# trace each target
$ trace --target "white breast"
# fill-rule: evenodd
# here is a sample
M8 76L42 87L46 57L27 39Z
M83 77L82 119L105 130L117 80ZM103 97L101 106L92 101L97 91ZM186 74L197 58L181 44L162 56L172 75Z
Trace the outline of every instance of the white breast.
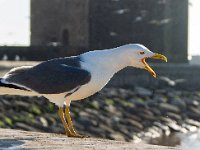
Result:
M92 95L101 90L108 82L114 74L114 72L109 70L106 68L100 65L99 66L97 65L93 66L90 64L86 63L82 63L82 68L88 70L90 73L91 71L91 78L90 82L80 87L80 89L76 91L76 92L69 96L68 95L68 99L73 100L71 101L83 99Z

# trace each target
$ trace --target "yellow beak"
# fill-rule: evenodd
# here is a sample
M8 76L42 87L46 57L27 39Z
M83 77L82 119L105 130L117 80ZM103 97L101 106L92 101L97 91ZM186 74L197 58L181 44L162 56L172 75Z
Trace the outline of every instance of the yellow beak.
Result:
M142 61L145 66L145 69L149 71L150 72L152 76L156 78L156 74L153 70L146 62L146 58L143 58ZM165 61L166 63L167 61L167 57L166 57L163 55L157 53L153 53L155 54L151 57L150 58L156 59L160 59Z

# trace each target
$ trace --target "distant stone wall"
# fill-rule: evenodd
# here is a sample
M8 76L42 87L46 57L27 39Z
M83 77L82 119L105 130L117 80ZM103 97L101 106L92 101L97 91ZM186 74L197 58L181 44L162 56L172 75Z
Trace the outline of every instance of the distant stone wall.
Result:
M82 48L78 48L77 45L75 49L75 47L71 47L57 46L58 47L50 46L38 46L22 47L12 46L6 47L8 46L3 46L1 47L0 48L0 60L19 60L26 61L24 60L35 61L42 61L54 58L60 57L64 57L68 56L77 55L84 52L84 49Z
M185 64L171 64L167 63L169 64L151 64L151 65L153 69L157 74L157 78L152 77L150 73L148 72L149 71L132 68L128 68L119 72L115 76L111 81L108 86L124 86L122 87L140 86L150 88L154 88L158 89L164 87L171 87L176 88L182 90L199 90L200 88L200 66Z
M200 56L198 55L194 56L193 55L190 61L190 64L195 65L200 65Z
M31 0L31 45L35 46L36 45L60 45L76 47L82 47L86 49L102 49L114 47L129 43L139 43L143 44L152 50L162 53L168 56L169 62L178 63L183 63L187 62L187 49L188 27L188 0L109 0L43 0Z
M175 62L180 63L187 62L187 50L188 16L188 0L125 0L103 0L99 1L95 0L90 2L90 45L91 49L100 49L119 46L120 45L128 43L141 43L143 44L152 50L162 53L168 56L169 62Z
M89 0L79 1L81 0L38 0L31 0L31 45L34 46L43 46L57 44L55 45L60 45L76 47L88 47L88 4Z

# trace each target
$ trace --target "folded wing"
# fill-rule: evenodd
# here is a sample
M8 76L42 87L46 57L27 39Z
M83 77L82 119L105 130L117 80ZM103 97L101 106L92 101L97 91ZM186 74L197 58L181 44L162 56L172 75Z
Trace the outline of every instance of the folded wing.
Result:
M12 70L6 74L3 78L4 82L7 83L19 86L36 92L42 94L56 94L70 91L82 85L86 84L90 81L91 77L91 74L87 70L81 69L78 65L74 66L69 66L67 62L72 62L59 59L58 60L48 61L32 67L20 67Z

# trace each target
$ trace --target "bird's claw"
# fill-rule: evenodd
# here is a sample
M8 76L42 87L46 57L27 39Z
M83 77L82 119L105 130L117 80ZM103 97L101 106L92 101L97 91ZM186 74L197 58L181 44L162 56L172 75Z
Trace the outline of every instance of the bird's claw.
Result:
M78 134L72 134L68 135L68 137L81 138L88 138L89 136L82 135Z

